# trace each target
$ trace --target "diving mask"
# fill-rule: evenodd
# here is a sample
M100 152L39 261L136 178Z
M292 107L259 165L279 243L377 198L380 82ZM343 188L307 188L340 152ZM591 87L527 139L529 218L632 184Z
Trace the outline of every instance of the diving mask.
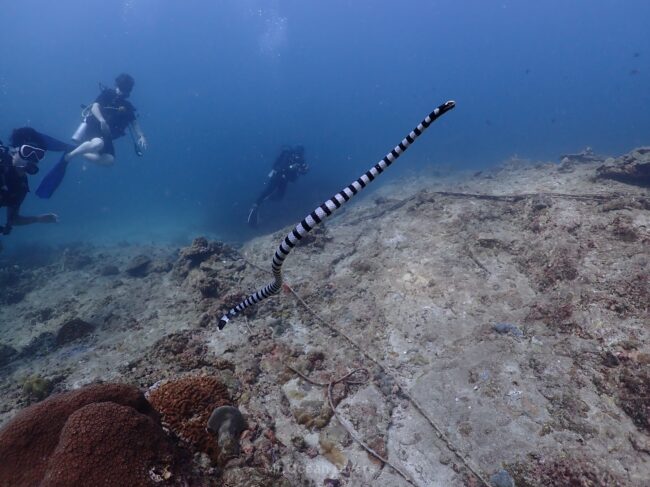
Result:
M38 147L25 144L18 147L16 151L19 157L14 160L14 166L25 171L27 174L34 175L39 172L38 162L43 159L46 151Z
M18 149L18 153L21 158L26 161L31 162L35 164L39 162L44 158L45 154L45 150L41 148L27 144L23 144Z

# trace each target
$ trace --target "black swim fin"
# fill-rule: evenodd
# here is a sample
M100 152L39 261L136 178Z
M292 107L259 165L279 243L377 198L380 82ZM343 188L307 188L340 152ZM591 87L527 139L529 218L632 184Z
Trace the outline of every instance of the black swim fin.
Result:
M258 224L258 205L254 204L251 208L249 212L248 219L248 223L250 227L256 228Z
M39 134L43 140L45 144L45 149L49 151L64 152L70 152L76 147L74 146L47 135L39 132Z
M45 199L49 199L60 185L64 177L68 163L65 159L65 152L57 163L43 179L34 193L39 197Z

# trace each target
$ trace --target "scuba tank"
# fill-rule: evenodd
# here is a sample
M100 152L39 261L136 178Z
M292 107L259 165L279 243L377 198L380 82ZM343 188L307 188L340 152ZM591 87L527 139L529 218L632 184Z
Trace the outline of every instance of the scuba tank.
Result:
M86 139L86 133L88 125L87 120L91 114L90 110L91 110L92 103L89 105L81 104L80 107L82 109L81 114L82 121L70 139L77 144L83 143ZM108 88L107 86L100 82L98 83L100 92Z
M82 117L82 121L74 133L71 137L72 141L78 144L86 140L85 137L88 125L87 119L90 114L90 107L83 104L81 105L82 111L81 113Z

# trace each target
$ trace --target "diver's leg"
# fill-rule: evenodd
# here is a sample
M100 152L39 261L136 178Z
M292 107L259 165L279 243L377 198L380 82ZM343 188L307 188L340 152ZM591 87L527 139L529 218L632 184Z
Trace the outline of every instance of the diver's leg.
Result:
M280 179L276 185L275 190L271 197L272 201L281 201L283 198L286 192L287 184L287 180L283 178L281 179Z
M262 191L256 201L256 204L259 206L263 201L267 199L281 187L284 180L276 173L267 180Z
M275 190L275 187L270 185L265 185L264 189L263 190L258 197L255 202L255 204L259 206L262 202L268 198Z
M70 161L74 156L81 156L85 159L96 164L104 166L112 166L114 163L114 157L112 153L102 151L112 144L106 144L104 140L100 137L96 137L81 144L66 155L66 161Z
M253 227L256 227L258 223L258 211L260 204L276 191L278 181L278 177L272 177L266 182L262 191L251 207L249 211L248 218L248 224Z
M77 147L68 153L67 153L65 157L66 161L69 161L73 158L80 155L85 156L89 154L93 154L98 155L100 151L104 148L104 143L103 139L99 137L96 137L82 143Z
M115 160L113 154L103 153L87 153L82 156L87 160L99 165L104 166L112 166Z
M268 185L265 185L265 188L250 208L247 220L249 225L252 227L256 227L258 223L258 213L259 205L267 198L270 193L268 190Z
M254 228L257 227L258 223L258 204L254 203L252 206L249 210L248 216L247 218L247 222L250 226Z

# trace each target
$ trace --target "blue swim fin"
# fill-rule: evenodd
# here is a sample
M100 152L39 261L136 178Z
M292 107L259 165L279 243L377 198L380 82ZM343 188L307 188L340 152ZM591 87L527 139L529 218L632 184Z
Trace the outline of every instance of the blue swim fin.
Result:
M64 177L68 163L65 159L65 152L57 163L43 179L34 193L39 197L45 199L49 199L60 185Z

